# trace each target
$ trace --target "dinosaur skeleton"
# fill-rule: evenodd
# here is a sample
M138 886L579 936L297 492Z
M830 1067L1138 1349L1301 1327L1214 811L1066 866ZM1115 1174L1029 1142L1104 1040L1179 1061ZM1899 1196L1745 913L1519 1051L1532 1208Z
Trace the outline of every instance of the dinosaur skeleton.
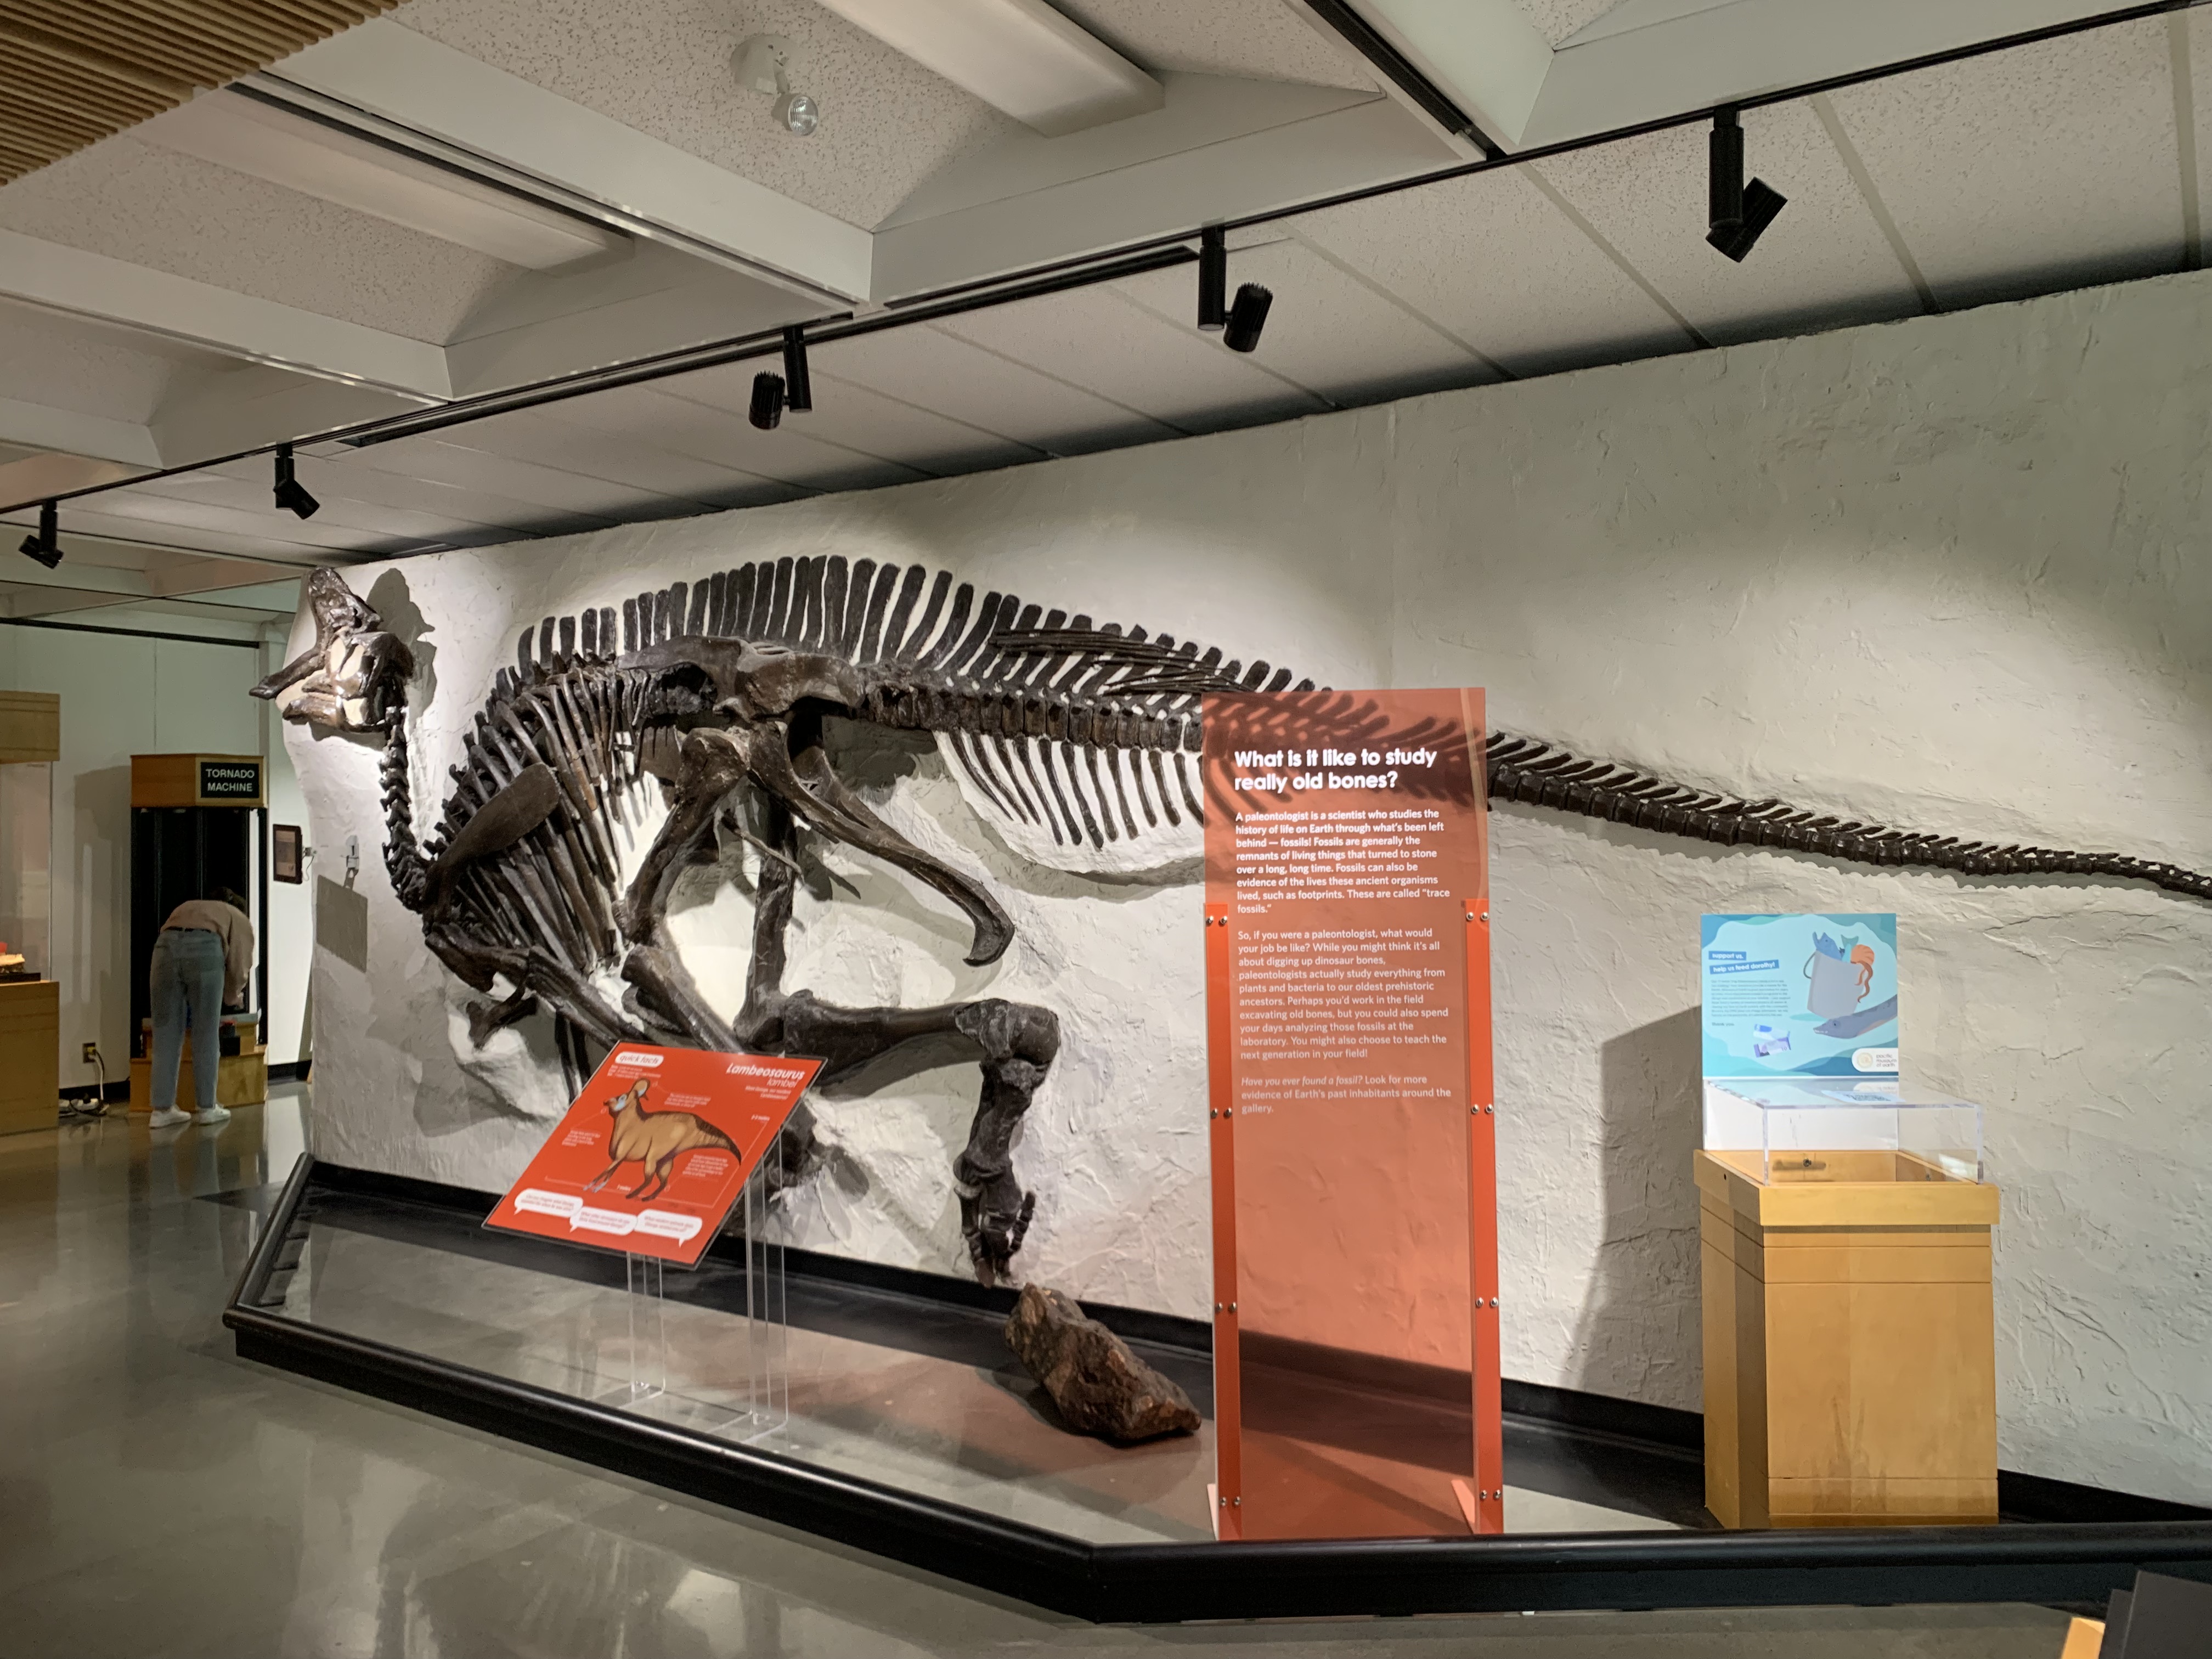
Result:
M477 717L434 833L416 842L404 694L412 658L334 569L317 570L308 586L316 643L255 689L295 720L382 734L386 866L396 894L421 915L427 945L470 988L505 998L469 1006L474 1041L546 1006L572 1086L590 1073L597 1051L627 1040L823 1058L830 1081L918 1038L948 1040L980 1064L981 1100L954 1170L966 1245L984 1283L1007 1276L1035 1211L1012 1167L1011 1140L1059 1049L1059 1021L1050 1010L992 998L923 1008L841 1006L782 985L804 829L901 867L963 912L974 930L969 964L994 963L1012 942L1013 925L987 887L908 842L835 774L824 744L826 718L933 735L969 802L1019 851L1073 869L1111 848L1130 866L1189 856L1204 813L1196 767L1206 693L1314 689L1287 671L1028 604L922 569L832 556L751 564L568 617L527 629ZM1878 865L1934 866L1976 876L2027 874L2140 878L2179 893L2212 898L2212 878L2169 864L1917 834L1700 791L1523 738L1496 734L1486 751L1489 794L1665 833ZM742 1007L728 1020L708 1006L669 938L667 906L686 870L714 861L725 831L757 852L751 957ZM658 779L668 810L635 872L623 882L618 831L642 822L642 791ZM1348 694L1329 706L1329 723L1346 739L1382 732L1381 713Z

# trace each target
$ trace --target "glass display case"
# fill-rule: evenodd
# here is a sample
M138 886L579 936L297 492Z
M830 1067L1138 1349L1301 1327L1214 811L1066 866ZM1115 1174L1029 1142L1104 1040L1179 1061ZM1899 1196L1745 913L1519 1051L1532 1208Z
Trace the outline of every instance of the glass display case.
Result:
M1905 1088L1893 1080L1815 1079L1708 1079L1705 1086L1704 1144L1706 1152L1764 1182L1979 1182L1982 1178L1982 1109L1971 1102Z
M38 979L51 973L52 763L15 762L0 764L0 982Z

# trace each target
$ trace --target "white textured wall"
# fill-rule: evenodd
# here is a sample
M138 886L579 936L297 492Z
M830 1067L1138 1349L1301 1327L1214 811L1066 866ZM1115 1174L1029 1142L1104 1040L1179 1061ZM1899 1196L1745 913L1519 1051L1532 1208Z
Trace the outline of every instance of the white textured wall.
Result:
M2212 868L2212 600L2203 465L2212 416L2212 277L2191 276L1419 399L1385 408L946 482L411 562L362 580L428 616L436 694L422 767L437 774L520 622L749 559L827 551L937 564L1043 603L1195 636L1339 684L1484 684L1498 723L1715 786L1949 832L2118 850ZM1997 1246L2000 1409L2005 1466L2177 1498L2212 1499L2212 1221L2201 1193L2212 1170L2212 907L2137 888L1867 871L1686 843L1522 808L1493 820L1508 1374L1683 1407L1698 1404L1695 1220L1697 916L1706 909L1893 909L1899 914L1908 1073L1987 1103L1988 1172L2006 1191ZM1071 1042L1016 1153L1042 1196L1027 1270L1084 1294L1198 1313L1206 1294L1196 890L1025 871L970 819L929 756L875 786L888 811L1001 884L1025 936L998 971L958 969L959 929L901 878L846 863L872 906L807 909L795 970L830 994L1026 995L1061 1009ZM370 858L371 972L318 957L318 1103L325 1153L481 1186L503 1182L543 1132L453 1060L450 990ZM869 1193L820 1185L799 1223L805 1240L949 1268L955 1236L943 1170L972 1092L972 1069L948 1067L826 1113ZM327 875L347 821L374 844L373 756L293 733ZM694 912L696 949L741 918Z

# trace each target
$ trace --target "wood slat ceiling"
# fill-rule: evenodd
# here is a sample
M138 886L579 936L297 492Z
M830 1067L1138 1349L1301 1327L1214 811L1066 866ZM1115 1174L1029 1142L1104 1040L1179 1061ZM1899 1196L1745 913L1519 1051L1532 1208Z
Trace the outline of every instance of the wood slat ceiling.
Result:
M0 184L6 183L322 40L390 9L398 0L0 0Z

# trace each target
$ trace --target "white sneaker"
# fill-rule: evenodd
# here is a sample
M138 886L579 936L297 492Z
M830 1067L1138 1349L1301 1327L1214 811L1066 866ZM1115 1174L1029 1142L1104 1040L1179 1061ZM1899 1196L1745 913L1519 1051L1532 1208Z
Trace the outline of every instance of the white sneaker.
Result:
M180 1125L191 1121L191 1115L173 1107L153 1111L148 1120L149 1128L165 1128Z
M195 1124L204 1127L217 1126L228 1121L231 1115L228 1109L219 1105L197 1109L191 1115L191 1120Z

